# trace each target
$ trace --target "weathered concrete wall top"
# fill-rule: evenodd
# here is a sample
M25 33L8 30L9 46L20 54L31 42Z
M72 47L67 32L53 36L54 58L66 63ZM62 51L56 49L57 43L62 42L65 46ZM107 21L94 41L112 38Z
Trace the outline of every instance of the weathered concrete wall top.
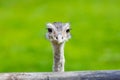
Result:
M116 70L118 71L86 71L70 72L46 72L40 73L42 72L38 73L34 72L35 73L0 73L0 80L120 80L120 70Z

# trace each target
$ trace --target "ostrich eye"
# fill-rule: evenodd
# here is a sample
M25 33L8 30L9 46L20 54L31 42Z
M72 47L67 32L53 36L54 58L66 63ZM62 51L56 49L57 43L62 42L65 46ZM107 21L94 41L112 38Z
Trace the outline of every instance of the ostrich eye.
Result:
M48 32L51 33L52 31L52 29L50 28L48 28Z
M70 31L70 29L68 29L67 28L66 33L69 33Z

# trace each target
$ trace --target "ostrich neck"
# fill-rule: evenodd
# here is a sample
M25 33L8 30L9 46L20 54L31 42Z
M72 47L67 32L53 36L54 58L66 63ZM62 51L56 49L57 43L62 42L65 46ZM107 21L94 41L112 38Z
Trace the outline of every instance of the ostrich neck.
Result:
M53 44L54 54L54 60L53 71L56 72L64 72L64 61L65 63L64 54L64 43L58 44L59 43L54 43L53 41L52 46Z

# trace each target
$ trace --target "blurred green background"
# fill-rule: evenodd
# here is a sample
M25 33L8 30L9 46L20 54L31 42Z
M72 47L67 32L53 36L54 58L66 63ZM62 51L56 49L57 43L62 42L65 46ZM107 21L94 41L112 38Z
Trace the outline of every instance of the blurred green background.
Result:
M46 28L46 23L49 22L70 22L71 24L72 31L71 32L72 36L71 40L68 41L65 46L65 51L66 63L65 67L66 71L92 70L107 70L120 69L120 0L59 0L61 1L53 0L0 0L0 72L47 72L52 71L52 63L53 59L52 48L50 42L45 38Z

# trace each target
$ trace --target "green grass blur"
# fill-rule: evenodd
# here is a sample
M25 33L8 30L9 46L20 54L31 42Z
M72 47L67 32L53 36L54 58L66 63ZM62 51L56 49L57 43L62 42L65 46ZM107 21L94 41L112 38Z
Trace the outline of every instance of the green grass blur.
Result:
M53 56L52 52L52 48L50 42L46 40L45 36L46 30L46 23L49 22L59 21L62 22L70 22L71 24L72 32L71 30L72 36L72 38L66 43L65 48L66 65L65 66L66 71L92 70L107 70L120 69L120 0L59 0L61 1L53 0L0 0L0 72L47 72L52 71L52 60L53 62L52 56Z

